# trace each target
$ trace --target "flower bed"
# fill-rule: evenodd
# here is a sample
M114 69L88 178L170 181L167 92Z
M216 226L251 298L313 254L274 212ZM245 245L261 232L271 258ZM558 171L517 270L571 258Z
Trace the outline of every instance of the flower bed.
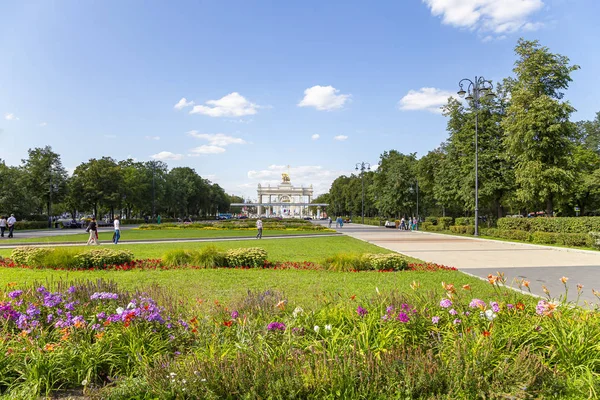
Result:
M591 398L600 390L600 312L561 302L534 300L523 293L498 291L491 299L478 296L468 285L461 287L442 282L445 294L442 298L414 282L410 293L378 293L374 298L324 296L310 310L290 305L284 295L273 290L253 292L228 306L215 302L199 308L175 297L171 292L156 288L140 293L123 292L113 282L60 283L53 288L11 285L0 293L0 375L0 394L8 398L34 398L53 394L59 388L96 398L312 398L497 398L498 393L507 398ZM503 282L501 275L489 277L494 288Z

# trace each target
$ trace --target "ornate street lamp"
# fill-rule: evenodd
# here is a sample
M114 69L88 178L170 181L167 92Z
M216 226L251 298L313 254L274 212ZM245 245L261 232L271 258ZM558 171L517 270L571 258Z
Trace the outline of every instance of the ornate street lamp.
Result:
M496 97L492 90L493 90L493 85L490 80L485 80L485 78L476 76L474 81L467 78L463 79L459 82L460 90L456 93L462 98L464 98L470 102L475 113L475 230L474 235L478 237L479 233L478 227L479 221L478 192L478 110L481 104L480 101L483 98L491 98ZM465 92L463 85L467 85L467 89Z
M362 190L362 224L364 224L364 198L365 194L364 189L364 174L365 170L370 171L370 163L366 162L356 163L355 169L356 171L360 170Z

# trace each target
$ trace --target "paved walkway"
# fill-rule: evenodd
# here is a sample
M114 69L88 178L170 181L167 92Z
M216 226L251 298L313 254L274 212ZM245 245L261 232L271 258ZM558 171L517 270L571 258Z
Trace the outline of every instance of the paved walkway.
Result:
M568 277L569 300L577 299L576 285L580 283L585 285L581 299L599 304L600 300L592 294L592 289L600 290L600 252L587 251L521 244L421 232L414 232L356 224L346 224L338 231L345 234L409 256L429 262L455 267L464 272L484 278L491 274L503 272L508 279L507 284L516 279L530 280L532 292L543 296L542 284L547 287L554 298L564 293L564 285L559 281L562 276Z

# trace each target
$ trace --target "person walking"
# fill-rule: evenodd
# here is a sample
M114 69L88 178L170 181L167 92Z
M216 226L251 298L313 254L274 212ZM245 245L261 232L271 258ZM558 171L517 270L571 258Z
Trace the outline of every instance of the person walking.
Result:
M97 226L96 219L97 218L93 217L90 222L86 230L89 234L89 238L87 242L87 245L92 245L90 244L98 245L97 234Z
M115 216L114 223L114 227L113 242L115 245L119 243L118 242L120 238L120 221L118 216Z
M0 236L3 237L7 226L7 221L5 217L3 216L1 216L0 219Z
M405 218L403 217L402 216L399 229L401 230L405 230Z
M332 224L332 219L329 215L328 220L328 228L331 228Z
M157 224L159 224L160 226L161 222L161 218L160 213L157 217Z
M12 215L8 218L7 223L9 231L8 239L9 238L13 238L13 233L16 222L16 217L15 219L14 214L10 214Z
M257 239L261 239L262 238L263 226L262 220L259 218L256 223L257 230L258 232L256 237Z

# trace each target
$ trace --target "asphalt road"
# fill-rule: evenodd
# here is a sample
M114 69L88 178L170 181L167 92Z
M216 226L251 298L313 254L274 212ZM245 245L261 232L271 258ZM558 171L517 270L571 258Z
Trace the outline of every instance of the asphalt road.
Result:
M545 296L542 285L546 286L552 297L557 298L565 293L565 286L561 281L561 277L567 277L568 299L574 301L578 298L577 285L581 283L584 287L580 297L581 303L585 301L600 305L600 300L592 293L592 289L600 291L600 252L504 242L484 239L420 232L401 231L394 229L356 224L350 223L337 230L342 233L377 245L404 254L429 262L455 267L464 272L485 279L490 274L504 273L508 284L523 279L530 281L531 290L535 295Z

